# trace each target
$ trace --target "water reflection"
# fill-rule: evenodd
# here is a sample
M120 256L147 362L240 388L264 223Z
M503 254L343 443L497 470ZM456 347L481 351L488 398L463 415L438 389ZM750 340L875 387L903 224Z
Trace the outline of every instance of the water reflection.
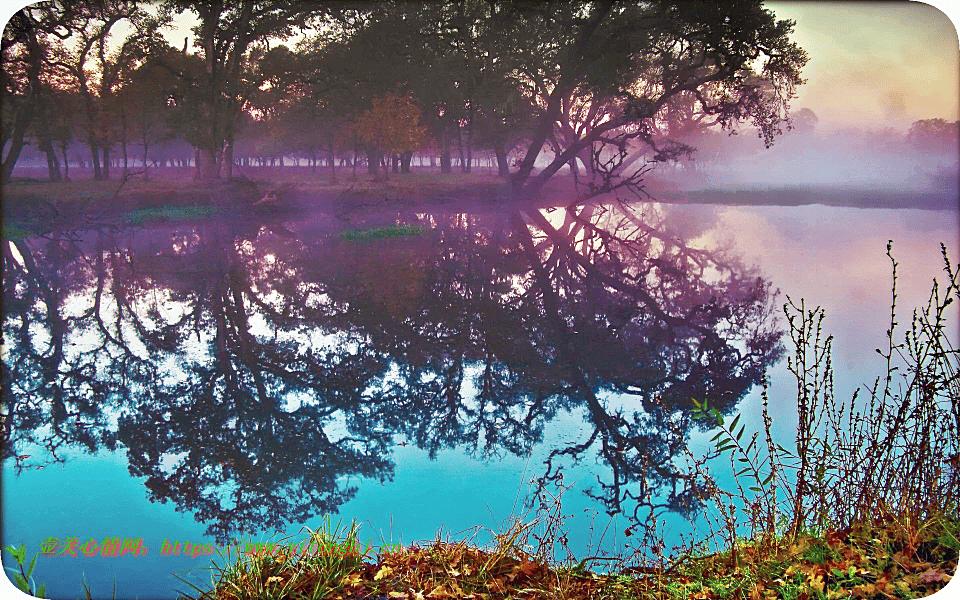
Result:
M694 239L709 227L653 204L482 214L397 214L391 223L407 226L386 239L348 239L333 230L298 234L278 225L225 220L194 225L80 232L4 245L3 451L21 470L32 465L17 449L41 443L56 461L62 447L126 447L131 475L145 477L150 498L191 512L221 541L239 530L269 530L333 511L356 494L358 479L392 479L391 449L399 435L434 456L443 448L459 448L477 455L526 454L542 440L544 425L563 410L583 410L586 441L552 449L539 481L543 485L561 476L564 460L596 455L606 464L593 495L610 511L624 511L640 521L643 508L661 506L687 513L697 507L695 484L673 465L691 428L691 398L703 398L729 412L783 352L769 316L773 299L769 284L726 252L698 247Z

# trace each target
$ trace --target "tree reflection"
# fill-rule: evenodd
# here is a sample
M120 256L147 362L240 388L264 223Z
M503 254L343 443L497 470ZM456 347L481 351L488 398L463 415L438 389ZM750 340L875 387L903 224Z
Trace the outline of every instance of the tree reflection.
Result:
M727 255L687 243L700 233L664 209L651 205L578 206L564 210L485 215L402 214L397 223L425 227L424 234L362 243L327 234L300 239L281 228L218 223L122 232L100 231L71 242L23 241L4 248L4 457L14 456L23 444L112 446L118 440L127 448L131 474L144 477L151 498L194 513L220 541L236 531L277 528L337 509L357 492L348 477L391 479L393 438L401 434L434 457L442 448L462 448L473 454L526 453L543 440L544 426L561 410L584 410L586 438L578 443L552 449L540 485L559 477L566 461L596 452L607 466L593 495L612 512L659 506L686 511L696 509L694 481L674 468L691 426L692 398L705 398L723 411L731 410L782 351L770 319L770 285ZM43 438L37 432L51 415L55 433ZM116 433L106 424L116 416Z

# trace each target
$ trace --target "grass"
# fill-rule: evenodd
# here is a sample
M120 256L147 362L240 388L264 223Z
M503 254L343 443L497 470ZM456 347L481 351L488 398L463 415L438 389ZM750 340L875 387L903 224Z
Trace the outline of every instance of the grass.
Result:
M698 599L768 599L911 598L925 596L942 588L956 570L959 521L955 518L933 520L920 526L883 514L870 523L844 530L802 534L742 544L735 560L730 551L689 557L672 569L624 567L617 573L599 573L539 560L527 534L536 522L512 524L489 548L479 548L469 540L454 541L438 539L422 545L415 544L365 561L307 557L263 557L237 556L232 563L216 568L213 588L194 597L205 600L234 600L260 598L476 598L486 600L517 598L594 598L606 600L647 599L665 600ZM357 533L353 525L343 537L313 531L324 540L346 540Z
M146 208L121 214L121 220L128 224L137 225L149 222L194 220L208 218L218 213L217 208L210 206L166 206L162 207Z
M421 236L430 229L429 228L414 226L402 225L379 228L363 229L355 229L342 231L338 236L342 239L352 241L367 241L379 239L385 239L412 236Z

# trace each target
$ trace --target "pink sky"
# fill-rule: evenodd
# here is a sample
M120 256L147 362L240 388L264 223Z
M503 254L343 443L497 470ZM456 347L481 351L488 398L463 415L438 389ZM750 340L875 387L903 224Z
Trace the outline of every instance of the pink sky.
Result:
M765 4L780 18L788 18L797 21L794 38L811 57L802 74L808 83L800 87L798 97L792 104L794 110L803 107L811 108L819 117L819 128L829 130L851 127L878 129L889 127L906 130L913 121L926 118L959 119L960 49L955 26L945 14L932 6L916 2L813 2L785 1Z

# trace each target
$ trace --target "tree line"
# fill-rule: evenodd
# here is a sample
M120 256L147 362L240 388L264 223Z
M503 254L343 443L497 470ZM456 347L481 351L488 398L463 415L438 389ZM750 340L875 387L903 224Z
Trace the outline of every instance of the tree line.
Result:
M3 178L8 181L25 145L32 144L46 156L51 179L61 178L60 163L67 169L70 143L82 142L96 179L111 178L110 162L148 164L149 149L174 139L192 146L199 180L230 178L238 161L237 143L249 135L314 162L322 159L336 178L337 156L365 156L369 172L407 171L415 151L437 156L441 172L451 172L455 152L463 170L470 171L475 150L496 155L498 172L518 195L533 195L565 165L592 194L638 186L649 165L688 155L694 148L670 135L685 126L752 124L767 145L789 124L789 105L807 55L790 38L795 23L779 19L758 0L727 2L551 2L458 0L430 3L386 2L286 2L278 0L166 0L155 6L133 0L40 1L17 12L3 32ZM181 48L172 47L160 33L180 13L190 13L197 24ZM281 43L299 32L300 41L291 47Z

